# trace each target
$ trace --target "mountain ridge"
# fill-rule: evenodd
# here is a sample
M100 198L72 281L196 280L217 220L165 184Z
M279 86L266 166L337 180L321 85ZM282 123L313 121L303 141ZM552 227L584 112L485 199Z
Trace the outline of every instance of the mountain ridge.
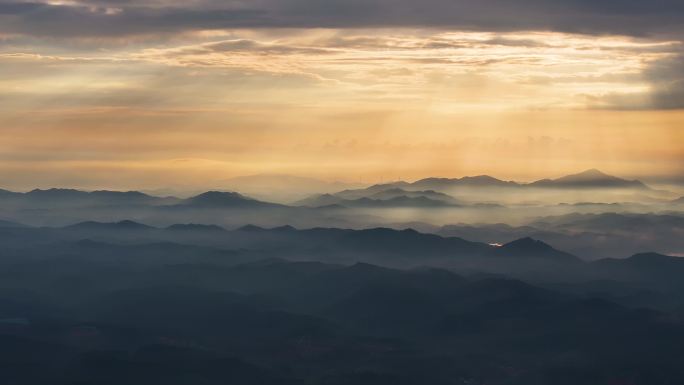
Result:
M644 183L638 180L627 180L607 174L596 169L590 169L579 173L567 175L554 179L542 179L527 183L502 180L488 175L468 176L457 178L440 178L434 177L421 179L413 182L400 181L382 184L378 184L362 189L340 191L336 193L317 194L296 202L295 205L302 206L317 207L337 204L354 206L354 202L343 202L367 198L372 199L393 192L395 196L414 197L420 195L427 198L446 202L448 206L458 206L463 204L459 200L450 194L462 188L464 192L482 189L488 189L494 191L499 188L513 191L533 189L564 190L582 190L601 189L612 190L619 189L657 192Z
M627 188L650 189L646 184L638 180L629 180L609 175L597 169L591 169L578 173L564 176L554 179L542 179L526 185L532 187L557 188Z
M236 192L209 191L204 193L188 198L173 206L174 207L212 208L248 208L285 207L278 204L256 200Z

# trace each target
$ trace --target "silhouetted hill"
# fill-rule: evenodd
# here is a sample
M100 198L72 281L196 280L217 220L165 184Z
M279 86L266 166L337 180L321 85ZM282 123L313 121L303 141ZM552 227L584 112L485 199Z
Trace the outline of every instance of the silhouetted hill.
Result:
M343 263L364 262L396 267L423 266L427 265L477 269L501 273L528 270L548 269L555 263L573 261L577 258L553 248L545 243L528 239L519 240L500 247L495 247L483 242L474 242L458 237L448 237L406 229L375 228L358 230L334 228L297 229L291 226L268 228L251 225L228 231L219 226L191 224L179 224L164 228L153 227L131 221L108 223L90 221L61 228L8 228L0 232L0 239L7 247L21 248L25 239L33 239L33 244L47 246L56 242L72 242L89 239L111 244L114 252L124 252L115 245L135 242L139 249L146 245L157 244L168 244L171 250L177 244L228 250L244 250L255 257L264 258L276 257L298 260L316 260L331 263Z
M684 217L673 211L668 214L615 212L581 214L577 213L539 218L525 226L515 227L504 225L495 226L485 225L472 226L465 225L445 227L437 233L446 236L457 236L478 241L503 243L522 237L529 236L586 259L596 259L628 255L646 250L667 253L684 249L684 240L679 235L684 229Z
M135 191L114 191L102 190L89 192L73 189L50 188L52 189L37 189L24 193L19 193L3 190L0 193L0 204L10 204L26 206L34 208L55 207L103 207L159 205L170 204L178 201L178 199L173 197L156 197Z
M243 226L242 226L237 229L236 230L236 231L247 232L257 232L266 231L267 229L254 225L250 224L248 224Z
M623 263L630 264L637 266L654 266L666 264L679 264L684 267L684 260L680 257L675 257L652 252L650 253L642 253L636 254L628 258L623 260Z
M306 258L332 262L347 263L357 261L380 263L387 265L419 265L435 259L453 260L455 258L480 255L490 249L488 245L456 238L445 238L432 234L419 233L413 230L397 230L386 228L379 228L356 230L332 228L318 228L298 230L292 227L267 229L250 225L234 230L241 235L239 239L243 242L240 247L253 247L275 253L286 258Z
M437 234L445 237L454 236L472 240L474 241L490 243L495 242L503 244L522 238L528 237L540 231L539 229L531 226L512 226L501 222L496 224L488 224L472 225L468 224L448 225L443 226L436 230Z
M133 221L127 220L116 222L98 222L92 221L76 223L76 224L70 226L66 226L65 229L76 230L131 230L129 231L153 229L153 227L140 223Z
M320 207L334 205L338 205L342 199L332 194L321 194L319 195L315 195L296 202L295 201L295 205L300 206L316 207Z
M271 230L275 232L296 232L297 230L298 229L294 227L289 225L285 225L281 226L273 227Z
M595 169L591 169L580 173L566 176L556 179L544 179L528 184L532 187L555 188L626 188L649 189L643 182L636 180L627 180L612 176Z
M579 262L580 259L568 253L560 251L541 241L533 239L529 237L525 237L505 244L503 246L495 248L491 254L494 255L504 256L510 258L516 257L521 258L543 258L568 262Z
M444 189L451 189L455 187L519 187L520 184L510 181L505 181L486 175L482 175L478 176L457 178L430 178L422 179L410 184L414 188L439 190Z
M424 198L437 201L441 201L445 203L457 204L458 202L452 196L432 190L414 191L397 188L390 188L390 189L379 191L368 196L367 197L371 199L388 200L398 198Z
M137 191L130 191L124 192L116 191L98 190L90 193L90 196L96 199L104 201L108 201L114 204L151 204L170 203L175 201L178 199L171 197L164 198L151 196Z
M642 190L646 192L668 195L668 192L652 190L642 182L637 180L627 180L612 176L595 169L591 169L577 174L569 175L555 179L544 179L530 183L523 183L501 180L487 175L473 176L468 176L460 178L426 178L410 183L402 181L375 185L364 189L346 190L335 193L331 193L316 195L297 202L296 205L315 207L337 204L348 206L354 205L348 201L356 201L364 198L373 199L388 200L399 197L410 198L422 197L448 203L455 206L463 203L443 192L462 191L462 195L471 201L478 199L496 200L495 192L499 189L500 193L508 195L522 191L541 193L538 189L566 189L570 190L587 189L605 189L614 190L619 188L629 190ZM639 196L632 196L631 199L650 199L643 194Z
M291 262L274 257L232 265L223 264L228 255L206 258L201 248L179 244L115 245L86 241L63 248L53 242L39 259L32 247L0 270L0 363L3 381L16 385L71 384L137 385L143 383L185 384L314 385L406 385L521 384L538 385L613 384L612 378L633 385L680 384L684 378L681 368L681 347L684 342L684 323L672 311L635 308L589 293L563 293L520 280L468 272L468 276L437 268L394 269L361 262L345 266L313 262ZM372 250L367 241L392 242L401 238L449 244L454 240L408 231L275 228L249 232L232 231L220 234L218 238L273 237L311 243L311 239ZM644 253L630 258L583 265L624 280L620 267L649 279L642 282L650 286L654 280L681 281L680 259ZM507 244L510 251L553 253L549 246L528 238ZM674 305L681 304L681 292L666 293ZM629 282L618 294L630 295L635 285ZM8 248L0 248L0 262L6 263ZM508 258L487 257L521 263L527 258ZM266 238L259 238L258 249L264 251ZM34 229L38 235L60 230ZM545 283L556 276L543 274ZM273 250L287 249L278 242ZM160 229L155 234L170 234Z
M227 231L227 230L220 226L215 225L193 224L175 224L165 228L169 231L180 232L187 232L206 233L210 234L223 233Z
M343 199L357 199L365 197L384 191L398 188L403 189L406 187L410 186L410 184L404 181L397 181L397 182L378 184L373 185L366 188L360 189L349 189L338 192L333 195Z
M411 197L407 196L398 196L393 198L381 199L362 198L354 200L342 200L337 203L340 205L350 207L378 208L420 207L452 207L457 205L443 201L422 196Z
M337 244L342 248L348 251L390 257L394 256L397 258L411 256L415 258L434 256L440 256L450 258L461 256L469 256L481 254L492 248L485 244L473 242L458 238L443 238L437 235L420 233L411 229L397 231L392 229L382 228L364 230L336 232L335 242L329 246Z
M232 192L210 191L187 199L176 205L176 207L197 208L209 209L212 208L265 208L286 207L280 205L264 202L249 198L238 193Z
M620 213L608 212L610 213L588 214L571 214L559 216L541 218L531 223L531 225L538 228L553 229L573 229L577 232L582 231L591 231L607 233L615 232L634 233L649 231L657 228L659 232L668 229L679 229L684 228L684 217L678 215L656 214Z
M133 221L129 220L123 220L123 221L107 223L108 222L101 222L91 221L83 222L68 226L65 227L65 229L76 230L96 230L100 231L105 230L119 230L132 231L152 229L153 227Z
M406 190L396 186L399 184L386 184L384 185L375 185L365 189L353 190L347 190L333 194L327 194L315 195L295 203L300 206L317 207L336 205L347 207L376 208L390 207L441 207L458 206L459 202L454 198L446 194L430 190L421 191ZM402 185L409 185L405 183Z
M25 196L33 198L48 199L64 199L83 198L88 196L90 194L88 192L72 189L51 188L49 189L35 189L25 193Z
M641 282L653 288L657 288L669 290L684 290L684 282L680 279L684 274L684 258L671 256L655 253L639 253L625 259L605 259L597 261L592 264L594 273L617 280L636 282Z

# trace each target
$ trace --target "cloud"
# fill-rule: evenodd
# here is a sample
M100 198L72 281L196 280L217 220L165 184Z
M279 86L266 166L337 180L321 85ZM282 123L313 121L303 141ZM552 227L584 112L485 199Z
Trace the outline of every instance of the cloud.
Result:
M429 99L434 109L449 111L476 108L582 108L584 104L577 95L590 95L591 104L608 103L599 99L607 92L643 91L646 87L642 74L648 63L672 56L677 44L622 37L594 37L541 32L511 33L437 31L433 30L324 30L283 30L278 34L241 31L212 35L209 42L201 39L148 46L42 54L42 49L27 45L25 51L0 53L3 70L12 76L0 80L3 110L25 110L24 106L84 106L107 108L135 107L214 108L227 100L244 101L257 94L259 99L287 97L276 102L343 104L357 99L372 104L422 102ZM296 92L298 98L292 98L290 92Z
M549 30L563 32L596 34L647 35L659 34L680 35L684 32L684 3L680 0L645 1L641 0L521 0L517 1L503 0L262 0L240 1L201 0L190 2L167 0L136 2L124 0L98 1L89 0L54 2L3 0L0 4L0 32L50 36L114 36L163 33L177 33L182 31L233 28L348 28L409 27L496 31Z
M666 109L680 109L684 108L684 54L675 57L662 60L650 67L645 73L646 77L652 85L653 89L652 94L652 107Z
M399 94L398 79L407 80L406 95L416 95L434 72L453 78L470 71L489 71L497 83L513 83L527 87L556 86L558 96L540 96L554 106L579 106L582 102L560 102L572 87L575 95L588 95L584 100L592 107L612 109L676 109L684 107L684 84L681 59L662 59L682 50L680 42L684 40L684 2L677 0L644 1L628 0L591 1L587 0L422 0L195 0L188 2L173 0L132 1L128 0L98 0L30 1L0 0L0 35L13 36L0 44L0 60L8 59L10 55L40 55L43 61L115 61L149 62L173 66L239 70L308 77L316 81L364 85L367 92L378 92L379 84L386 87L384 94ZM74 42L83 39L118 42L130 40L131 44L89 44L79 50ZM211 30L224 30L218 41L189 41ZM334 28L317 36L303 36L318 28ZM612 39L604 34L631 35L639 39ZM564 32L602 35L596 36L569 35ZM531 30L560 32L531 34ZM27 49L17 50L23 40ZM603 85L602 95L596 90Z
M627 93L611 93L599 98L594 98L593 103L599 108L623 110L669 110L684 109L684 53L656 61L644 70L641 76L651 87L647 92Z

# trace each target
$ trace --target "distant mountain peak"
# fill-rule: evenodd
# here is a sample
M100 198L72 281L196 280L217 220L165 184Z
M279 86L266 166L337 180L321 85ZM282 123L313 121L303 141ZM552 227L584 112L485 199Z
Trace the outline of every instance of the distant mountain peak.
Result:
M341 270L348 272L372 274L383 273L394 270L389 268L381 267L377 265L364 262L357 262L352 265Z
M506 181L487 175L479 175L475 176L467 176L459 178L434 178L436 177L421 179L411 184L411 186L426 189L434 189L438 190L446 188L461 186L484 187L516 187L520 186L518 183L510 181Z
M502 247L510 249L512 248L523 249L534 249L541 250L539 249L548 250L553 249L551 246L542 241L536 240L530 237L525 237L510 242L503 245Z
M91 221L81 222L67 227L65 228L78 229L121 229L130 230L147 229L151 229L152 227L141 223L130 220L124 220L117 222L103 222Z
M646 264L659 262L666 261L680 260L684 263L684 259L680 259L677 257L670 256L654 252L646 252L642 253L638 253L626 259L629 261L639 263L646 263Z
M501 180L497 178L493 177L489 175L477 175L475 176L467 176L460 179L463 180L484 181L493 182L500 182Z
M569 261L575 261L579 260L577 257L554 248L545 242L528 237L524 237L494 248L494 253L505 256L521 257L544 258Z
M122 191L102 190L96 190L91 192L91 194L95 195L112 196L118 196L139 197L141 198L146 197L151 197L150 195L143 193L139 191Z
M278 205L257 200L248 197L236 192L208 191L198 195L187 199L182 202L180 206L211 207L239 207L278 206Z
M366 188L368 190L384 190L390 188L398 188L405 187L410 185L410 183L403 181L393 181L395 182L381 183L375 184L371 186Z
M41 189L37 188L25 193L18 193L12 192L0 193L3 198L10 199L17 204L29 206L33 208L42 208L51 207L56 204L63 207L67 206L76 207L93 207L97 206L104 207L125 206L158 205L177 201L177 198L170 197L162 198L145 194L138 191L122 191L104 190L88 191L66 188L57 188Z
M47 189L33 189L25 194L29 196L54 197L70 197L78 195L85 195L89 193L82 191L74 189L60 188L51 188Z
M243 195L236 192L211 191L210 191L197 195L192 199L202 199L206 200L217 199L231 198L244 199L251 199L246 197Z
M582 180L603 179L621 179L605 173L597 169L593 168L594 169L589 169L578 173L565 176L558 179L571 179Z
M187 224L174 224L167 227L166 230L177 231L195 231L216 232L223 232L227 231L222 227L217 225L197 224L193 223L189 223Z
M43 189L37 188L30 191L29 192L29 193L33 193L60 192L81 192L80 190L65 188L53 188Z
M130 220L123 220L115 223L117 224L115 225L122 227L145 227L145 228L149 227L149 226Z
M630 180L624 179L607 174L595 168L583 171L579 173L567 175L556 179L543 179L529 184L529 186L536 187L565 188L628 188L649 189L643 182L636 180Z
M595 168L590 168L592 169L588 169L578 174L594 175L605 176L609 175Z
M432 190L426 190L422 191L402 188L395 184L384 184L382 185L375 185L365 189L351 190L346 190L333 194L322 194L316 195L298 202L298 205L313 207L321 207L333 205L338 205L346 207L363 207L367 208L372 207L380 208L385 207L439 207L454 206L458 204L457 200L451 196L443 193ZM401 182L405 185L408 183Z
M658 257L674 258L672 257L664 254L653 252L645 252L641 253L638 253L631 256L630 258L660 258Z
M384 190L381 192L387 193L398 194L402 194L407 192L407 191L401 188L397 187L393 187L386 190Z
M298 230L294 227L290 225L282 225L284 226L280 226L272 228L271 231L278 231L283 232L292 231L296 231Z
M254 232L261 231L265 231L266 229L255 225L249 224L247 224L236 229L237 231Z

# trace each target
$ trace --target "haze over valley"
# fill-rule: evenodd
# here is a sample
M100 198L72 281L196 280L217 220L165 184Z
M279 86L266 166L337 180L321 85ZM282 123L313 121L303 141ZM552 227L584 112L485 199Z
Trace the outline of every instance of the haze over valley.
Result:
M506 181L487 176L455 178L428 178L409 183L402 181L322 193L314 190L321 185L313 185L304 198L287 204L261 200L233 191L209 191L186 197L158 196L135 191L122 192L105 190L89 191L56 188L44 190L37 189L22 193L3 190L0 201L1 219L35 227L61 227L89 221L114 222L130 220L152 226L163 227L185 223L219 226L229 231L249 224L266 228L293 226L298 229L327 228L366 229L381 227L396 229L409 229L445 236L455 236L486 243L506 243L516 239L531 236L562 248L588 260L609 257L624 257L638 252L651 251L679 255L684 253L680 235L683 227L681 216L682 206L677 192L655 189L640 181L623 179L605 174L596 169L555 179L544 179L529 183ZM296 179L289 179L300 189Z
M654 189L639 181L627 180L592 171L530 183L503 181L487 176L396 182L322 193L311 190L306 198L287 204L260 201L237 192L210 191L187 197L157 196L136 191L54 189L0 193L0 277L0 355L10 384L73 383L115 384L169 383L246 384L369 384L422 383L449 384L574 383L587 379L601 385L624 377L637 384L658 384L660 378L681 379L678 342L684 334L684 287L680 278L684 272L684 207L676 192ZM645 349L653 349L648 360L635 359Z

